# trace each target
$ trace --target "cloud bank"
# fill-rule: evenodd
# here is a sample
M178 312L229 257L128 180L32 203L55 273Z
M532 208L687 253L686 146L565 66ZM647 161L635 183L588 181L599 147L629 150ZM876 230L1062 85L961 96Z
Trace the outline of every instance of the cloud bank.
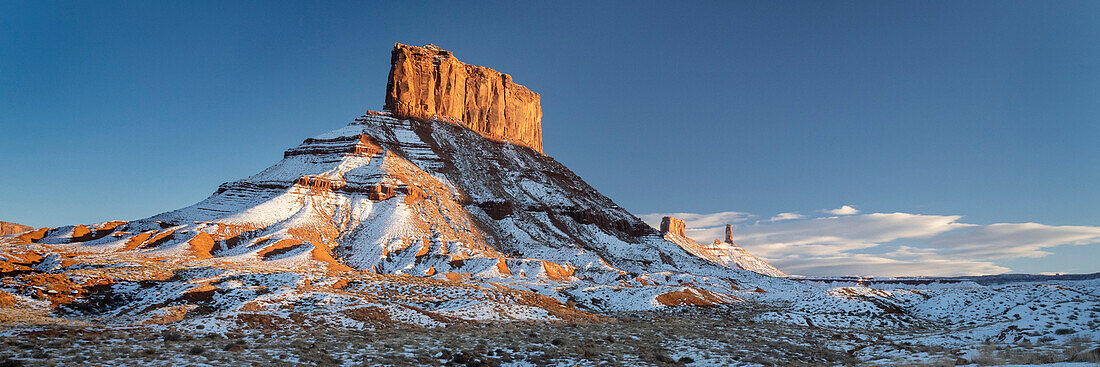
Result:
M707 243L722 237L725 223L734 224L734 241L754 254L763 258L787 273L805 275L945 276L1009 273L1009 268L996 264L1000 260L1041 257L1051 254L1045 249L1063 245L1086 245L1100 243L1100 226L1055 226L1036 223L1001 223L982 225L963 223L960 215L928 215L905 213L876 213L860 214L853 206L845 205L840 208L820 211L831 215L811 218L797 213L780 213L767 220L749 222L755 215L739 212L726 212L709 214L687 213L655 213L641 216L648 224L658 227L662 216L669 215L685 220L688 229L686 234L697 241Z
M780 221L784 220L803 219L806 217L801 214L790 212L786 212L784 213L780 213L772 217L769 221Z
M851 206L847 205L843 205L841 208L828 210L822 210L823 212L834 215L851 215L858 214L860 211Z

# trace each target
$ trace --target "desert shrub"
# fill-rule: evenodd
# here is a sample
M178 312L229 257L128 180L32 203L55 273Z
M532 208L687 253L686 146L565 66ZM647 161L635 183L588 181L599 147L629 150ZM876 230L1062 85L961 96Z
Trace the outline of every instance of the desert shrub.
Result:
M1074 356L1070 357L1069 361L1074 362L1081 362L1096 363L1100 364L1100 348L1094 348L1094 349L1077 353Z
M1003 352L1003 361L1007 364L1027 365L1042 364L1049 364L1064 361L1064 358L1053 353L1033 350L1019 349L1010 349Z
M1088 335L1083 335L1079 334L1069 338L1067 341L1069 343L1080 343L1084 344L1093 342L1093 339Z
M1055 352L1019 347L1012 347L1004 348L1005 346L992 343L985 343L979 347L969 362L983 366L1016 365L1022 365L1045 364L1061 362L1066 358Z
M1078 335L1068 339L1066 346L1063 352L1066 358L1072 358L1078 354L1087 350L1088 346L1092 344L1092 340L1090 337Z
M989 345L984 345L970 361L971 362L979 365L986 366L1001 365L1005 364L1001 358L996 355L994 348Z

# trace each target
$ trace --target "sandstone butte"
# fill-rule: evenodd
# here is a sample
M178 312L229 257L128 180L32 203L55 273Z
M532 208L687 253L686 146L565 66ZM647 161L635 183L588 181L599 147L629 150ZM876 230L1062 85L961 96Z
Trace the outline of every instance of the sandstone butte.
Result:
M542 152L541 112L540 95L519 84L515 84L510 76L487 67L466 64L460 61L449 52L431 44L419 47L396 43L393 49L386 98L385 108L399 118L431 119L435 118L462 124L488 138L520 145Z
M34 229L33 227L23 225L15 223L9 222L0 221L0 236L3 236L11 234L15 234L25 232Z
M685 225L684 221L673 217L665 216L664 218L663 216L660 230L662 234L673 233L685 238Z

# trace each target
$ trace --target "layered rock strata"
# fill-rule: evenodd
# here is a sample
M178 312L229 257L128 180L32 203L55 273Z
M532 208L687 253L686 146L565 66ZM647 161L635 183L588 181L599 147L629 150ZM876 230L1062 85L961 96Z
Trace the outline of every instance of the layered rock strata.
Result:
M487 67L465 64L454 57L452 53L430 44L422 47L412 46L396 43L392 53L385 108L393 113L395 117L426 119L437 118L461 124L488 138L529 147L541 153L542 144L540 95L514 82L510 76Z
M682 220L672 217L667 216L662 218L661 229L660 228L662 235L672 233L681 236L685 236L685 224Z
M0 221L0 236L22 233L34 229L33 227L28 226L15 223Z

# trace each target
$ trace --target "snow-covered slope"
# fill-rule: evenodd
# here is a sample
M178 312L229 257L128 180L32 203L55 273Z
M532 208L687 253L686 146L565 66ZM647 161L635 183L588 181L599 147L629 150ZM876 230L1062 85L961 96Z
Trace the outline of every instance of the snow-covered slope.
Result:
M462 126L442 121L404 120L373 112L342 128L305 140L300 146L287 150L281 162L251 177L222 185L211 197L189 207L130 222L112 222L94 226L72 226L49 230L36 242L61 246L80 246L83 251L144 253L149 256L196 259L294 269L318 267L444 278L467 277L494 278L503 276L555 280L575 279L607 283L656 272L690 273L695 275L740 278L746 276L684 250L598 192L558 162L529 148L490 140Z
M758 301L779 306L758 316L758 321L779 322L812 327L869 332L887 339L902 342L958 348L973 351L985 344L1034 345L1059 345L1077 340L1095 340L1100 337L1100 282L1094 275L1073 280L1044 279L1037 281L1009 279L985 285L959 279L918 279L914 278L878 279L872 282L837 279L800 279L815 290L778 291L759 297ZM859 351L859 357L875 358L876 348Z
M753 255L746 250L732 242L724 242L717 240L710 244L706 245L701 244L689 238L673 233L666 233L664 238L679 245L690 253L733 269L741 269L775 277L784 277L788 275L761 259Z
M374 111L343 127L308 139L285 152L282 161L249 178L221 185L211 196L196 204L143 219L39 229L0 239L0 273L15 277L2 290L28 302L47 300L44 311L66 306L79 314L142 323L145 312L156 312L173 321L211 316L242 328L236 320L262 311L266 317L285 317L276 311L301 301L315 305L318 313L331 309L326 304L338 299L347 307L375 307L428 313L431 317L457 320L502 319L546 319L547 313L570 319L570 301L593 310L647 310L673 305L708 305L739 302L760 292L809 288L792 281L768 277L694 255L613 203L555 160L530 148L488 139L460 124L445 121L396 118ZM343 279L370 278L383 275L385 303L367 287L350 297ZM394 289L409 289L409 284L433 289L417 290L439 301L426 301L391 295ZM495 289L531 302L500 301ZM384 318L398 323L406 314L389 312ZM208 274L237 274L228 282ZM34 284L52 284L63 278L69 280L43 289ZM436 284L413 281L426 277ZM470 286L479 290L464 296Z
M140 220L45 228L0 241L6 251L30 251L3 264L12 271L68 272L75 263L104 261L118 267L118 259L162 261L187 268L204 267L262 272L353 272L433 278L455 283L510 287L564 300L589 301L592 309L646 309L668 305L730 303L752 295L753 289L788 289L802 285L742 270L763 268L730 260L741 255L731 248L726 257L700 256L669 240L587 184L564 166L541 152L541 108L538 94L514 83L511 76L486 68L462 63L436 46L414 47L396 44L391 60L386 112L370 112L343 127L305 140L302 144L286 151L281 161L253 176L221 185L211 196L196 204Z

